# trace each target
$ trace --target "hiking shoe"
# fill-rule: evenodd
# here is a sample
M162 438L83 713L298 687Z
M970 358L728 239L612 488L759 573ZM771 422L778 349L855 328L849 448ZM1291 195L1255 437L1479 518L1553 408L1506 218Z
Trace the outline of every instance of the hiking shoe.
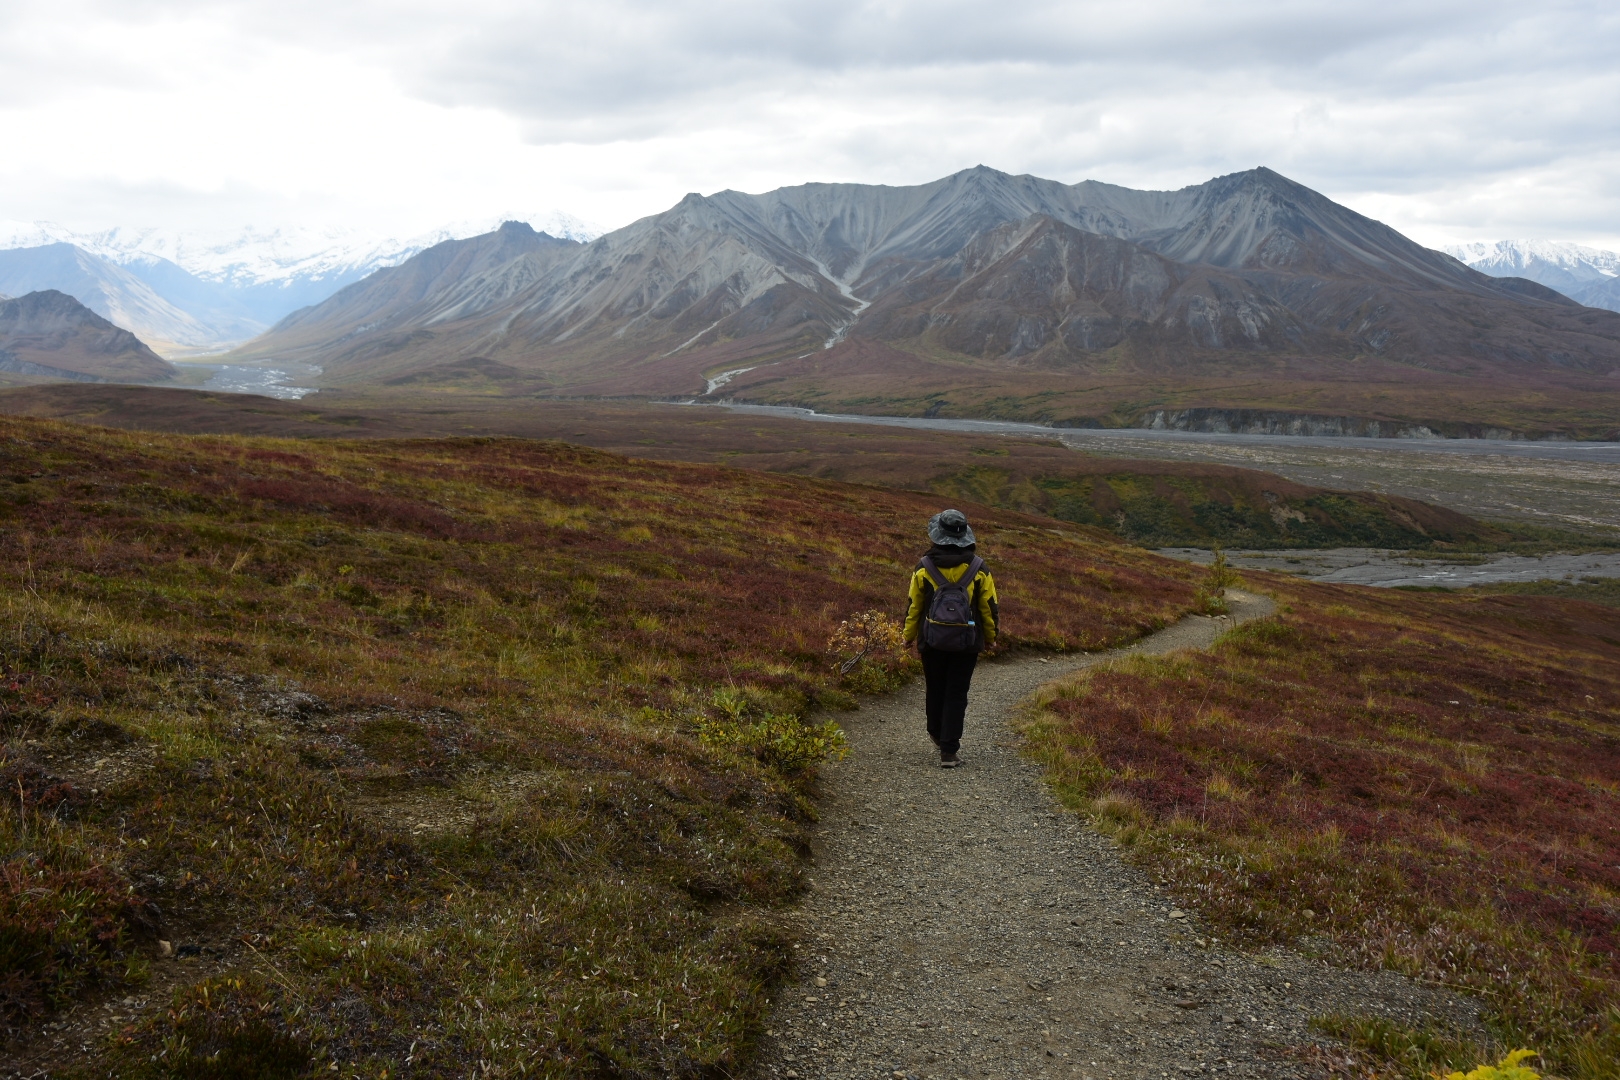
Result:
M942 753L940 760L940 767L948 769L960 767L961 762L957 754L953 753Z

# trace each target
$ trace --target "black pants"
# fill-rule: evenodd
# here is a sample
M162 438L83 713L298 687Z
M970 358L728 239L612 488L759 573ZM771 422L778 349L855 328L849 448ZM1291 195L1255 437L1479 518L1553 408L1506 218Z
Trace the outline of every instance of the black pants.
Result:
M978 653L942 652L923 648L920 653L926 684L926 715L928 732L944 754L955 754L960 746L970 685Z

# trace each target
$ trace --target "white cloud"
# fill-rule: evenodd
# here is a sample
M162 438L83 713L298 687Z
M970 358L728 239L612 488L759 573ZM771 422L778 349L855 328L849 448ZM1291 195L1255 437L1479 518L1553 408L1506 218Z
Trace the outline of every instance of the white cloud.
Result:
M892 0L663 0L384 2L220 0L16 0L0 6L0 115L10 150L0 162L0 218L55 218L83 225L315 221L409 232L518 207L560 208L611 226L663 208L689 190L760 189L817 179L914 184L978 163L1070 181L1088 178L1167 188L1263 163L1430 242L1535 235L1620 247L1620 198L1614 166L1620 150L1620 13L1605 3L1280 3L1150 0L1133 4Z

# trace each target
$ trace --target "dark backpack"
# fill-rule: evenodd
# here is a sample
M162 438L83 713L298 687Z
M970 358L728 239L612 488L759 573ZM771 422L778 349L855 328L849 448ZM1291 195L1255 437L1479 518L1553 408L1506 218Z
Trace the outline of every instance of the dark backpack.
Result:
M969 593L972 583L985 564L975 555L959 582L951 582L943 576L929 557L921 559L921 568L927 573L935 590L925 617L921 637L923 645L932 650L947 652L977 652L980 643L979 631Z

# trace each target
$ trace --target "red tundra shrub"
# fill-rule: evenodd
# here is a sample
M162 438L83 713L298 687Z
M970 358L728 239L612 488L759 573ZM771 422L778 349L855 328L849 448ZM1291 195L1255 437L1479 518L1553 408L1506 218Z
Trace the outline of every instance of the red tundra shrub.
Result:
M1539 597L1456 597L1311 585L1267 578L1285 604L1277 617L1238 628L1210 652L1140 660L1092 671L1056 689L1029 721L1030 738L1066 797L1124 825L1123 835L1190 901L1231 934L1257 943L1306 936L1329 941L1340 959L1395 967L1485 994L1502 1029L1557 1041L1569 1061L1577 1046L1612 1041L1620 967L1620 610Z

